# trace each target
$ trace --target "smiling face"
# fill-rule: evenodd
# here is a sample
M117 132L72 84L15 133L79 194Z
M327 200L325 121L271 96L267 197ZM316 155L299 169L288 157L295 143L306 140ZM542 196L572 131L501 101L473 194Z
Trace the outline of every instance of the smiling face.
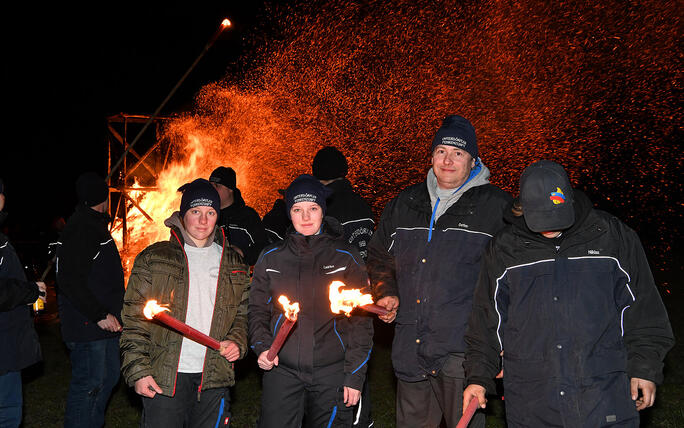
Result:
M205 246L207 240L211 235L214 229L218 216L216 211L214 208L207 206L197 206L199 207L190 208L185 214L183 218L183 224L187 232L199 248Z
M290 213L291 219L295 230L303 235L307 236L316 234L320 229L323 218L323 211L319 205L314 202L300 202L294 204L291 208Z
M433 152L431 163L433 170L437 179L438 186L442 189L456 189L465 183L475 165L475 161L469 153L461 149L450 146L442 145L438 145Z

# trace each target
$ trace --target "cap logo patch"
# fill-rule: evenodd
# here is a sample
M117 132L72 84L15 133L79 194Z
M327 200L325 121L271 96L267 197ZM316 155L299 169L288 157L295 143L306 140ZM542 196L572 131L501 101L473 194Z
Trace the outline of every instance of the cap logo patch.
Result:
M454 146L459 148L463 148L467 146L467 142L461 138L457 137L449 136L445 136L447 137L442 137L441 145Z
M561 189L557 187L556 191L550 193L550 200L556 205L565 203L565 196Z

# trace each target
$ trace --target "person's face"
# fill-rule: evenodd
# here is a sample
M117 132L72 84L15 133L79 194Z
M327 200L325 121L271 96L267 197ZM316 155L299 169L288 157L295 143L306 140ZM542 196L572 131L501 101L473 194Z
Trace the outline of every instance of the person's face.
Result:
M294 204L291 208L290 213L291 219L295 230L303 235L307 236L316 234L320 229L323 217L323 211L319 205L313 202L300 202Z
M462 185L469 176L472 169L475 165L475 161L469 153L461 149L450 146L438 145L433 152L431 161L433 170L436 176L439 187L443 189L454 189Z
M183 223L186 230L198 247L204 246L207 240L212 233L218 217L215 209L207 206L200 206L189 209L183 217Z
M222 184L214 182L212 182L213 187L216 189L220 197L221 208L224 208L232 204L233 200L233 190Z
M546 238L552 239L557 237L560 235L561 231L547 231L543 232L540 232L540 234Z

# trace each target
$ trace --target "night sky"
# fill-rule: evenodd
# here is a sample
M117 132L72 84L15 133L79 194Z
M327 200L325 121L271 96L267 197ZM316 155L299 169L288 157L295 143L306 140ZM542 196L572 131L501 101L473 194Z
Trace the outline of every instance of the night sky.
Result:
M240 56L255 45L250 33L263 10L259 2L208 2L201 4L182 2L117 1L105 3L53 2L12 2L4 6L3 43L3 72L5 111L3 121L4 135L0 157L0 175L6 184L8 224L22 229L46 226L54 216L69 216L75 202L74 181L81 172L91 170L106 174L107 146L105 138L106 118L115 113L151 114L199 54L224 17L229 17L234 25L222 34L167 105L162 114L183 111L191 108L193 96L203 85L240 71Z
M12 3L4 7L2 68L5 106L0 174L5 181L13 240L30 240L56 217L68 217L75 204L74 180L86 169L107 174L106 117L118 113L151 114L198 55L225 16L235 24L221 36L163 110L163 115L194 111L199 103L202 111L196 127L220 122L227 131L215 133L219 154L246 162L244 180L262 193L245 192L261 212L292 175L304 172L318 146L333 143L353 154L352 181L368 184L362 191L377 211L401 188L424 177L429 156L426 147L444 114L460 113L474 121L485 161L493 170L493 182L514 194L521 169L541 156L563 162L577 185L588 192L596 204L619 216L649 241L649 250L662 259L681 253L682 203L682 118L681 27L670 16L677 13L676 1L602 2L600 6L566 2L552 5L534 0L512 3L456 1L398 0L392 2L315 0L286 2L293 12L269 2L208 2ZM225 78L242 86L210 87L201 99L195 98L201 88ZM268 153L261 145L281 145ZM272 168L253 168L262 163Z

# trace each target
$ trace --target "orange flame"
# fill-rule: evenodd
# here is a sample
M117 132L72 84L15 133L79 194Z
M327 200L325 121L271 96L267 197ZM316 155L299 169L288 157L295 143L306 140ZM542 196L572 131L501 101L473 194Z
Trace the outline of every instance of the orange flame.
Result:
M224 28L228 27L232 25L231 21L227 18L224 18L221 24L222 27Z
M331 311L334 313L339 313L344 312L346 316L350 316L351 312L355 307L374 303L371 294L362 294L360 289L353 289L339 290L340 287L344 287L346 285L341 281L334 281L330 284L329 291L329 298L331 306Z
M143 310L144 316L148 319L152 319L156 315L161 312L165 311L169 311L169 308L164 306L159 305L156 300L148 300Z
M299 303L295 302L291 304L289 300L286 296L282 295L278 298L278 302L282 305L284 312L285 310L285 315L288 319L292 321L296 321L298 313L300 310Z

